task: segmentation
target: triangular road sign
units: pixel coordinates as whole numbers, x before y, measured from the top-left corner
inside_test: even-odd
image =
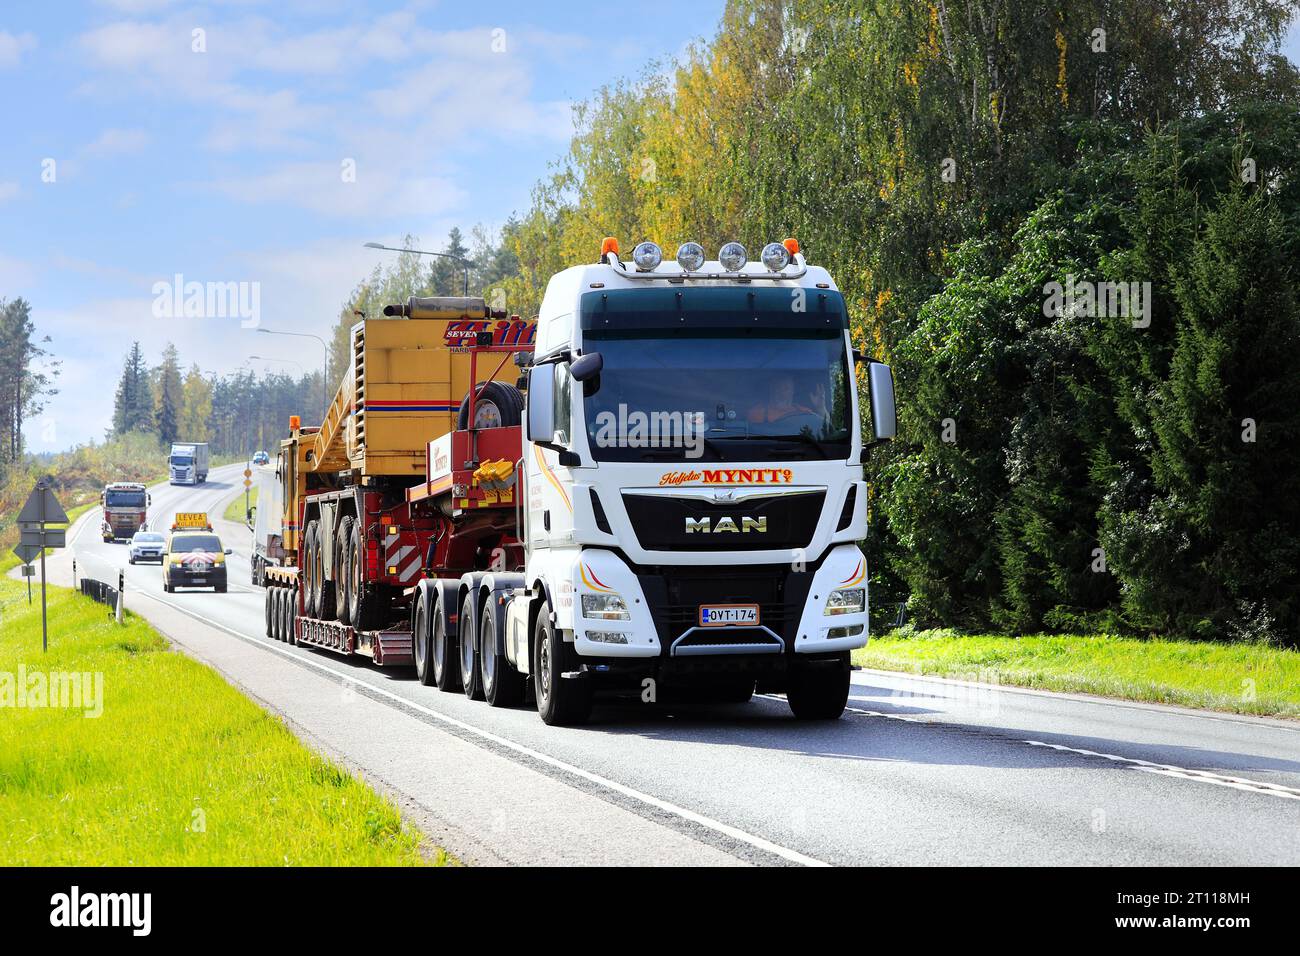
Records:
[[[48,478],[40,478],[33,489],[17,518],[18,524],[33,524],[43,521],[49,524],[67,524],[69,519],[48,484]],[[44,513],[42,516],[42,498],[44,503]]]

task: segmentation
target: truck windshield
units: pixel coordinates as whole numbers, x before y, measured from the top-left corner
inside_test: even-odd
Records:
[[[590,447],[597,461],[770,461],[846,459],[850,452],[851,426],[846,347],[841,329],[790,330],[769,328],[741,330],[593,330],[584,338],[584,350],[603,353],[603,372],[580,387]]]
[[[193,459],[191,455],[183,455],[175,454],[170,457],[171,464],[176,465],[188,466],[192,463]]]
[[[146,503],[145,493],[141,491],[120,491],[108,490],[106,494],[106,506],[110,508],[144,508]]]

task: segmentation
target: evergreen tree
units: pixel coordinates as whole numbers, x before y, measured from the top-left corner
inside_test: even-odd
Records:
[[[433,257],[433,263],[430,268],[428,283],[436,295],[456,296],[464,294],[467,263],[469,259],[469,249],[465,246],[462,234],[459,227],[453,227],[449,234],[447,243],[441,251],[452,258]]]
[[[139,342],[135,341],[124,362],[123,372],[120,378],[115,397],[113,424],[111,435],[123,435],[131,431],[150,432],[154,431],[153,397],[150,389],[149,374]]]
[[[43,346],[50,341],[49,335],[37,339],[30,304],[21,297],[10,301],[0,300],[0,476],[7,472],[8,468],[21,460],[24,449],[23,427],[27,420],[43,411],[46,398],[57,393],[53,384],[59,373],[60,361],[48,359],[49,353]]]
[[[163,359],[155,374],[155,402],[154,419],[159,438],[165,446],[183,437],[179,433],[180,419],[184,400],[178,353],[173,343],[168,343],[163,352]],[[190,440],[185,435],[184,440]]]

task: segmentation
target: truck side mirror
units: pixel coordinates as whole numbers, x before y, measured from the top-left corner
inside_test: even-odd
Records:
[[[554,440],[555,432],[554,410],[555,372],[551,364],[538,365],[529,369],[527,396],[527,440],[540,443],[549,443]]]
[[[603,355],[599,352],[592,352],[580,356],[571,363],[569,371],[572,378],[577,381],[584,382],[599,374],[603,367]]]
[[[892,440],[896,434],[896,413],[892,369],[888,365],[872,361],[869,366],[869,393],[872,415],[873,435],[876,442]]]

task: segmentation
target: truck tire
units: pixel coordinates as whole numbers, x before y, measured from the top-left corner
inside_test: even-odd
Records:
[[[325,575],[325,550],[322,545],[320,531],[318,525],[318,537],[315,551],[317,562],[316,577],[319,584],[317,599],[317,617],[324,620],[334,620],[337,615],[335,581]]]
[[[850,667],[849,652],[843,652],[832,662],[817,662],[812,664],[796,661],[791,670],[786,694],[789,705],[796,718],[802,720],[835,720],[841,716],[846,705],[850,686]]]
[[[282,610],[280,640],[292,645],[296,645],[295,622],[297,614],[297,604],[298,590],[293,588],[284,588],[281,600]]]
[[[266,613],[270,618],[270,622],[266,628],[266,636],[275,641],[286,640],[280,631],[283,624],[283,604],[285,604],[285,597],[283,597],[283,588],[266,588]]]
[[[545,723],[552,726],[568,726],[584,724],[589,718],[592,706],[592,694],[590,685],[585,678],[563,678],[563,672],[577,669],[577,656],[572,647],[563,641],[561,633],[555,629],[550,621],[550,606],[544,603],[539,613],[534,639],[534,686],[539,714]]]
[[[435,682],[441,692],[456,692],[461,690],[457,639],[455,635],[449,635],[446,621],[447,615],[443,613],[441,598],[436,606],[432,623],[431,646],[430,650]]]
[[[303,584],[305,595],[305,612],[308,617],[315,618],[320,616],[317,612],[318,587],[316,555],[316,543],[318,535],[318,521],[314,519],[308,523],[303,536]]]
[[[412,625],[412,651],[417,677],[423,686],[432,686],[436,683],[432,660],[432,619],[436,608],[430,608],[432,594],[428,588],[420,587],[417,597]]]
[[[352,516],[346,516],[340,524],[335,553],[335,562],[334,567],[337,597],[337,620],[346,623],[351,622],[353,615],[352,603],[354,599],[353,582],[353,571],[355,556],[351,550],[353,543],[353,532],[356,522]]]
[[[498,653],[496,649],[497,617],[502,612],[496,600],[490,596],[481,613],[479,649],[479,660],[484,697],[491,707],[515,707],[523,700],[526,683],[524,676],[518,673],[503,653]]]
[[[502,427],[521,424],[524,401],[522,393],[513,386],[497,381],[479,383],[475,403],[475,418],[480,427]],[[460,406],[458,414],[458,429],[463,431],[469,427],[469,394],[467,393]],[[486,424],[485,419],[491,420],[492,424]]]
[[[466,595],[461,607],[458,630],[460,635],[459,647],[460,681],[466,696],[473,700],[482,700],[484,695],[480,668],[478,662],[479,651],[473,626],[474,617],[473,604],[476,598],[475,593],[471,592]]]

